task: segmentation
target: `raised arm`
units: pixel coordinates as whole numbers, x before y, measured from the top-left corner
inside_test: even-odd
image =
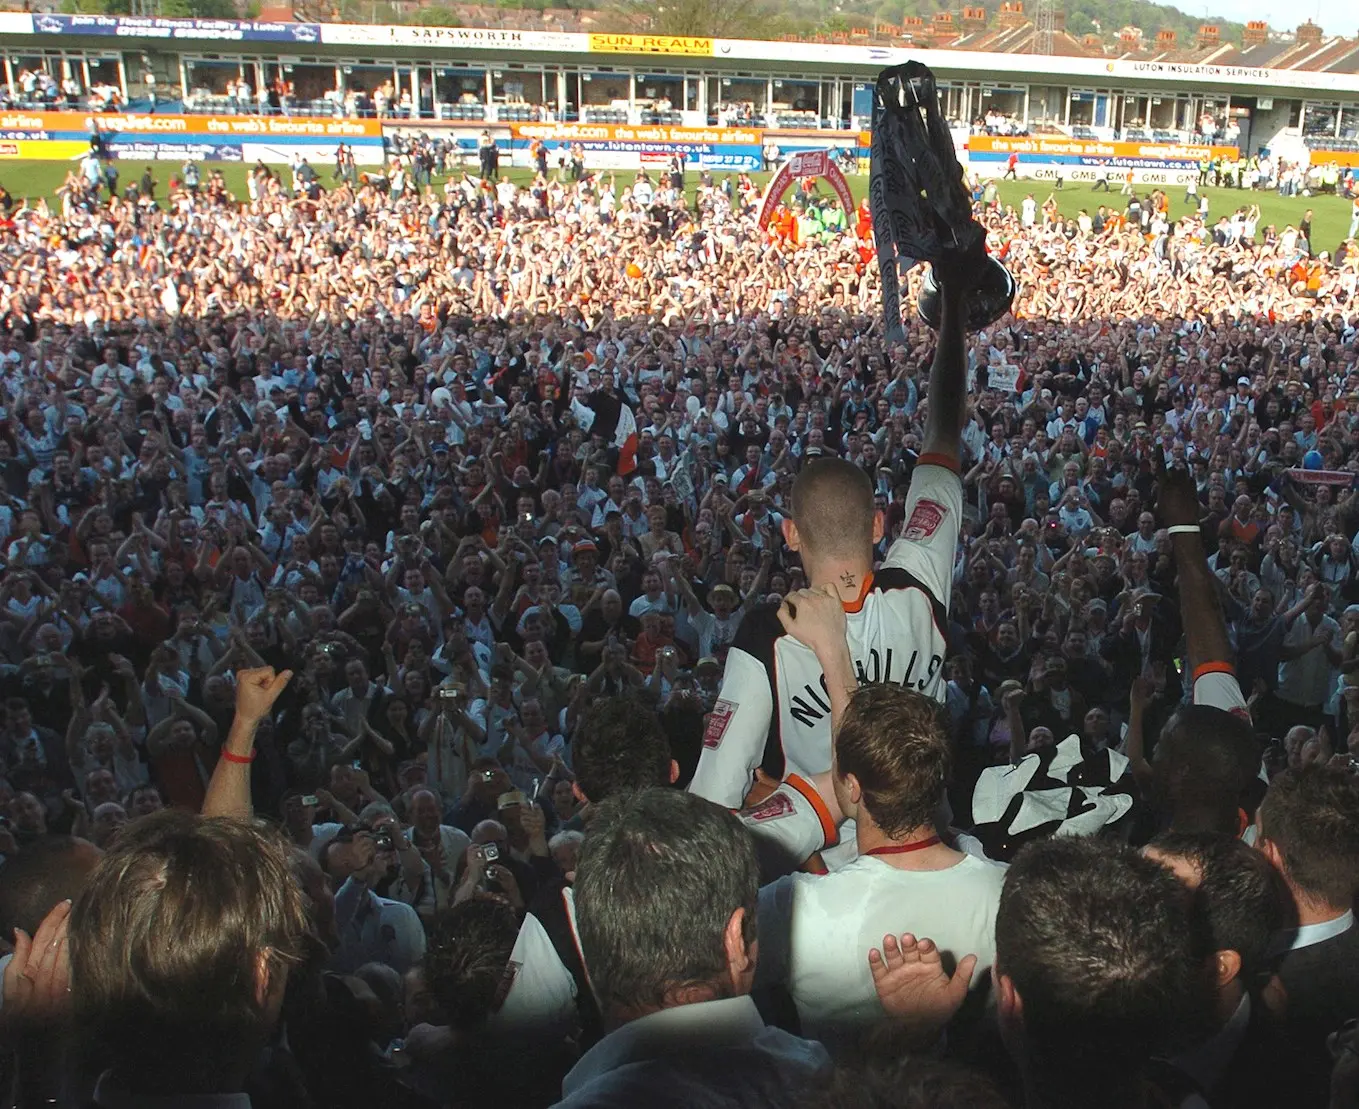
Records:
[[[1198,525],[1199,503],[1192,479],[1186,469],[1166,469],[1159,483],[1158,506],[1163,523],[1169,530],[1175,558],[1182,625],[1185,631],[1188,661],[1193,682],[1210,673],[1234,674],[1233,655],[1220,603],[1215,575],[1208,566]],[[1237,689],[1241,708],[1246,704]]]
[[[235,716],[208,786],[202,810],[203,816],[227,816],[249,820],[253,814],[250,786],[250,767],[255,758],[254,739],[259,722],[266,716],[293,675],[290,669],[277,674],[271,667],[237,671]]]
[[[930,374],[928,393],[928,409],[923,447],[924,456],[936,455],[950,460],[956,470],[961,460],[961,433],[965,424],[967,408],[965,358],[966,349],[964,329],[966,294],[956,282],[944,282],[940,290],[942,313],[937,343]]]

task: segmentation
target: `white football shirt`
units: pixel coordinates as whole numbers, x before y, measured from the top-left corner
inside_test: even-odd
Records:
[[[758,912],[759,957],[755,985],[784,984],[797,1007],[804,1036],[830,1043],[884,1017],[868,963],[868,950],[881,947],[885,935],[909,933],[935,942],[950,968],[969,953],[978,957],[971,985],[978,989],[987,979],[995,957],[994,924],[1006,867],[966,854],[950,868],[938,871],[901,870],[876,857],[861,856],[831,875],[793,874],[761,889]]]
[[[811,649],[784,633],[775,611],[760,608],[747,614],[728,654],[720,696],[705,732],[702,751],[690,791],[731,809],[740,808],[752,785],[757,767],[777,782],[794,773],[808,777],[828,771],[831,763],[830,701],[822,669]],[[944,701],[946,684],[943,671],[953,564],[962,508],[962,484],[956,472],[941,464],[938,456],[925,455],[914,471],[906,504],[906,524],[881,567],[866,580],[857,603],[846,604],[848,645],[861,684],[893,682]]]

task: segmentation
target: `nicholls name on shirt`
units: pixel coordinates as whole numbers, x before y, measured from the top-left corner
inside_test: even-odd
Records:
[[[759,770],[777,783],[793,773],[809,777],[829,770],[831,762],[830,700],[823,671],[812,650],[784,633],[775,611],[765,608],[751,611],[742,622],[728,654],[720,696],[705,732],[703,748],[690,791],[731,809],[741,808]],[[906,524],[881,567],[866,580],[856,601],[846,605],[848,645],[860,683],[892,683],[915,689],[942,702],[946,696],[945,659],[953,566],[962,509],[962,483],[948,459],[924,454],[914,471],[906,505]]]

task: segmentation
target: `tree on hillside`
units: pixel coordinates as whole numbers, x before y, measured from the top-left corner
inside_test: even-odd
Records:
[[[786,5],[772,3],[767,0],[751,0],[745,3],[733,3],[728,0],[617,0],[612,9],[626,26],[645,30],[651,33],[690,37],[751,38],[767,39],[781,32],[789,26]]]

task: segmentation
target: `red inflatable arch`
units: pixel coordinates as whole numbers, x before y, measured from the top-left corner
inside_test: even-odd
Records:
[[[792,155],[779,169],[771,180],[762,201],[758,219],[759,227],[764,230],[785,193],[798,178],[818,176],[827,180],[836,194],[844,210],[847,221],[852,219],[855,207],[850,189],[844,176],[834,159],[834,152],[822,149],[801,151]]]

